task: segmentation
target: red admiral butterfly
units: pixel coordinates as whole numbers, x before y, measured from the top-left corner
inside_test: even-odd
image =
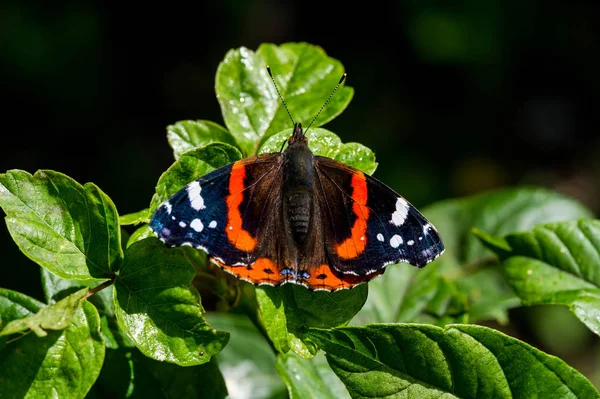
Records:
[[[438,232],[418,210],[382,182],[348,165],[326,157],[313,155],[301,125],[297,123],[284,151],[250,157],[219,168],[184,187],[159,206],[150,221],[150,227],[161,241],[173,247],[187,245],[204,250],[215,264],[241,279],[255,284],[276,286],[286,283],[301,284],[310,289],[333,291],[354,287],[384,273],[386,265],[405,261],[420,268],[443,254],[444,247]],[[345,74],[332,93],[344,80]]]

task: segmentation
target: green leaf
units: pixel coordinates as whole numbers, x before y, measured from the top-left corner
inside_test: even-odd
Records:
[[[350,398],[347,390],[331,369],[325,360],[325,358],[321,353],[312,359],[306,359],[298,356],[292,353],[277,356],[277,370],[287,385],[290,398],[294,399],[313,398]]]
[[[229,131],[223,127],[213,122],[204,120],[186,120],[177,122],[167,127],[167,138],[169,143],[173,150],[174,158],[178,159],[186,152],[193,149],[217,142],[229,144],[237,148],[237,143]]]
[[[266,286],[257,287],[256,294],[264,325],[276,349],[281,353],[287,353],[290,349],[304,357],[313,357],[315,353],[312,347],[303,342],[303,332],[308,327],[318,327],[325,328],[345,325],[352,319],[365,303],[368,293],[367,284],[360,285],[351,290],[342,290],[331,293],[322,291],[310,291],[301,286],[290,284],[275,288]]]
[[[160,386],[144,367],[135,367],[134,357],[147,358],[140,353],[136,348],[120,348],[116,349],[107,349],[104,362],[100,373],[92,389],[86,398],[108,398],[153,397],[160,391]]]
[[[273,289],[258,287],[256,290],[256,298],[259,305],[261,315],[263,320],[263,324],[275,349],[281,353],[287,353],[290,349],[290,341],[295,337],[288,332],[286,309],[286,303],[287,296],[282,289],[290,289],[285,286],[280,289]]]
[[[5,211],[8,230],[23,253],[31,259],[55,274],[68,279],[106,279],[111,275],[113,264],[122,258],[117,211],[110,198],[92,183],[87,183],[83,186],[63,174],[48,170],[39,171],[32,175],[24,171],[14,170],[0,175],[0,205]]]
[[[351,325],[363,325],[372,323],[389,322],[400,322],[398,314],[402,305],[407,298],[407,293],[412,281],[420,270],[416,268],[401,264],[388,266],[383,276],[374,279],[369,282],[369,291],[367,301],[355,317],[351,320]],[[429,266],[422,271],[429,270]]]
[[[243,47],[230,50],[218,67],[215,88],[225,123],[246,156],[255,154],[259,143],[273,135],[292,125],[290,118],[280,101],[277,92],[265,67],[269,65],[277,85],[294,120],[302,123],[306,127],[319,111],[340,79],[344,71],[340,62],[326,55],[322,48],[305,43],[286,43],[279,46],[263,43],[256,52]],[[330,121],[344,110],[352,99],[354,89],[341,85],[312,126],[318,127]]]
[[[32,298],[18,292],[6,289],[0,288],[0,314],[2,318],[2,326],[3,326],[12,321],[24,318],[36,313],[46,305]],[[0,343],[2,342],[2,338],[0,338]]]
[[[471,231],[475,228],[484,231],[493,236],[499,236],[514,232],[530,230],[535,224],[554,222],[590,217],[591,212],[575,200],[558,193],[543,188],[520,187],[499,190],[461,199],[444,201],[422,209],[426,216],[437,228],[445,242],[446,252],[440,259],[447,263],[452,260],[458,264],[466,264],[480,261],[492,254]]]
[[[370,175],[374,173],[378,164],[375,160],[375,155],[369,148],[359,143],[351,142],[343,145],[335,156],[335,159],[344,163],[352,166]]]
[[[325,351],[329,364],[345,385],[353,398],[396,397],[441,398],[599,398],[600,394],[584,376],[558,358],[546,354],[525,343],[490,328],[472,325],[449,325],[444,328],[428,325],[408,324],[380,325],[361,327],[348,327],[329,330],[311,329],[306,335]]]
[[[465,322],[468,305],[466,295],[451,281],[440,275],[437,262],[424,269],[417,269],[404,264],[388,266],[383,278],[373,279],[369,284],[369,296],[365,305],[352,321],[352,325],[360,325],[372,323],[409,322],[429,323],[442,325],[457,322]]]
[[[114,287],[111,285],[96,292],[86,299],[96,307],[100,316],[101,332],[105,340],[107,348],[115,349],[123,346],[132,348],[133,344],[129,339],[119,328],[114,314],[113,291]],[[42,268],[41,272],[42,286],[47,302],[51,304],[54,303],[84,287],[94,288],[104,283],[88,280],[67,280],[59,277]]]
[[[83,398],[93,385],[100,372],[104,358],[105,350],[104,343],[100,334],[100,321],[96,308],[84,300],[66,329],[55,331],[49,331],[47,336],[41,338],[31,334],[5,344],[0,338],[0,398],[33,398],[48,397],[49,393],[56,397],[75,398]],[[30,316],[42,310],[44,305],[24,295],[0,288],[0,313],[5,321],[9,321]]]
[[[193,181],[218,168],[241,159],[241,154],[238,149],[228,144],[220,143],[214,143],[187,152],[181,155],[178,160],[171,165],[160,177],[156,187],[156,192],[151,201],[150,210],[153,211],[164,201],[184,186]]]
[[[342,144],[341,139],[335,134],[328,130],[321,128],[311,128],[306,134],[310,148],[314,154],[331,158],[338,160],[356,168],[368,174],[373,174],[378,165],[375,161],[375,155],[369,148],[357,143],[350,143]],[[286,129],[269,137],[259,149],[258,153],[267,153],[280,151],[282,146],[293,133],[293,129]]]
[[[340,138],[335,134],[327,129],[319,128],[311,128],[309,131],[305,132],[306,137],[312,152],[316,155],[325,156],[331,158],[335,158],[343,144]],[[258,152],[259,154],[264,153],[279,152],[284,144],[293,133],[293,129],[288,128],[272,135],[262,144]]]
[[[119,216],[119,223],[121,226],[128,225],[137,225],[143,223],[148,223],[150,219],[150,211],[147,207],[146,209],[130,214]]]
[[[453,282],[439,273],[439,264],[432,264],[426,269],[419,270],[408,288],[400,306],[396,311],[395,321],[439,324],[441,325],[460,321],[464,321],[464,316],[468,309],[467,300],[465,294],[459,291]]]
[[[154,237],[154,235],[151,230],[146,223],[133,232],[127,241],[126,248],[130,246],[134,243],[142,240],[149,237]]]
[[[595,333],[600,335],[600,220],[582,219],[574,221],[538,225],[529,232],[508,234],[504,238],[512,250],[509,257],[504,262],[509,282],[525,305],[546,304],[560,304],[569,306],[578,318],[582,321]]]
[[[491,282],[492,272],[479,274],[479,269],[493,267],[498,264],[498,259],[490,249],[490,245],[495,248],[506,247],[501,241],[490,243],[489,237],[530,229],[536,224],[590,216],[591,212],[574,200],[563,195],[542,188],[518,187],[493,191],[470,197],[443,201],[421,209],[426,217],[435,225],[444,241],[446,249],[444,255],[423,270],[426,270],[435,264],[438,271],[437,275],[430,278],[445,278],[451,281],[468,296],[471,322],[494,318],[501,322],[507,321],[507,310],[520,302],[508,284]],[[489,236],[484,246],[480,238],[483,232]],[[482,285],[479,290],[475,285],[478,280]],[[496,278],[503,275],[495,273]],[[481,295],[482,290],[486,295]]]
[[[91,289],[107,282],[99,282],[91,280],[67,280],[53,274],[47,270],[42,268],[41,273],[42,286],[46,300],[50,304],[56,303],[67,296],[86,287]],[[107,313],[112,314],[114,309],[112,302],[112,295],[110,291],[111,286],[99,291],[87,298],[87,300],[93,303],[98,309],[101,314]]]
[[[495,252],[501,259],[506,256],[510,254],[512,250],[510,246],[506,240],[502,237],[493,236],[482,230],[473,227],[472,231],[473,235],[479,239],[487,248]]]
[[[145,356],[135,348],[121,348],[117,350],[108,350],[102,371],[88,398],[176,398],[181,399],[190,398],[210,398],[221,399],[227,397],[226,387],[214,358],[209,362],[198,366],[182,367],[170,363],[155,361]]]
[[[509,320],[505,310],[518,307],[521,303],[508,283],[503,269],[501,265],[494,265],[492,266],[478,269],[471,273],[456,281],[456,286],[470,298],[469,313],[469,321],[474,323],[483,320],[488,320],[493,319],[504,325],[508,324]]]
[[[227,344],[228,334],[216,331],[208,325],[202,316],[204,312],[198,293],[191,283],[195,272],[180,248],[170,249],[154,238],[149,238],[133,244],[127,249],[122,269],[115,283],[115,311],[120,327],[129,334],[136,346],[147,356],[160,361],[165,361],[183,366],[197,365],[207,362]]]
[[[245,315],[226,313],[208,312],[205,317],[216,329],[229,331],[231,336],[229,343],[216,357],[230,394],[232,398],[275,399],[281,399],[288,398],[284,383],[278,375],[275,366],[276,356],[268,343],[257,329]]]
[[[190,367],[182,367],[168,363],[155,361],[147,358],[139,361],[150,373],[156,381],[164,395],[165,398],[192,399],[196,398],[217,399],[227,398],[228,394],[226,385],[217,363],[214,358],[210,361],[204,364]],[[140,368],[138,364],[137,371]]]
[[[69,326],[83,299],[89,291],[88,288],[84,288],[68,296],[54,304],[44,307],[36,313],[23,318],[13,320],[5,325],[0,332],[0,336],[5,336],[17,333],[23,333],[31,330],[39,337],[45,337],[48,333],[44,330],[61,330]]]

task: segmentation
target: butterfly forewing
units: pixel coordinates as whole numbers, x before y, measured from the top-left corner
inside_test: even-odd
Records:
[[[173,247],[187,245],[203,249],[209,253],[217,253],[230,259],[238,259],[244,255],[241,251],[237,251],[228,244],[222,232],[226,222],[227,208],[222,199],[228,192],[228,186],[232,163],[214,171],[190,183],[170,197],[157,208],[150,222],[150,227],[159,239],[169,246]]]
[[[248,266],[255,262],[260,256],[258,249],[262,237],[276,224],[268,211],[273,208],[272,202],[277,202],[277,194],[281,185],[278,172],[279,154],[269,154],[239,161],[220,168],[189,184],[160,205],[151,219],[150,226],[158,238],[170,246],[188,245],[205,250],[221,266]]]
[[[329,158],[315,157],[316,180],[315,191],[318,205],[323,215],[323,226],[327,249],[332,267],[345,274],[370,275],[383,269],[387,264],[405,262],[421,267],[435,259],[443,252],[444,248],[438,233],[422,214],[402,197],[380,181],[354,168]]]

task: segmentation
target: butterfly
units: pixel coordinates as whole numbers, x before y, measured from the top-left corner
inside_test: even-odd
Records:
[[[354,287],[384,273],[387,265],[404,262],[421,268],[438,257],[445,251],[438,231],[416,208],[384,183],[357,169],[333,159],[313,155],[301,123],[294,123],[293,134],[288,138],[286,150],[249,157],[219,168],[188,184],[157,207],[148,226],[164,244],[173,247],[188,245],[205,251],[213,263],[242,280],[258,285],[278,286],[287,283],[296,283],[313,290],[335,291]],[[345,74],[336,87],[344,80]]]

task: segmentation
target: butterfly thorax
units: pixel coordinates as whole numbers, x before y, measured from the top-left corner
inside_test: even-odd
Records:
[[[313,200],[314,156],[307,144],[307,141],[302,131],[301,123],[295,126],[294,134],[290,138],[288,147],[284,152],[284,175],[282,191],[284,201],[283,206],[283,215],[289,230],[297,246],[302,246],[307,235],[311,219]]]

